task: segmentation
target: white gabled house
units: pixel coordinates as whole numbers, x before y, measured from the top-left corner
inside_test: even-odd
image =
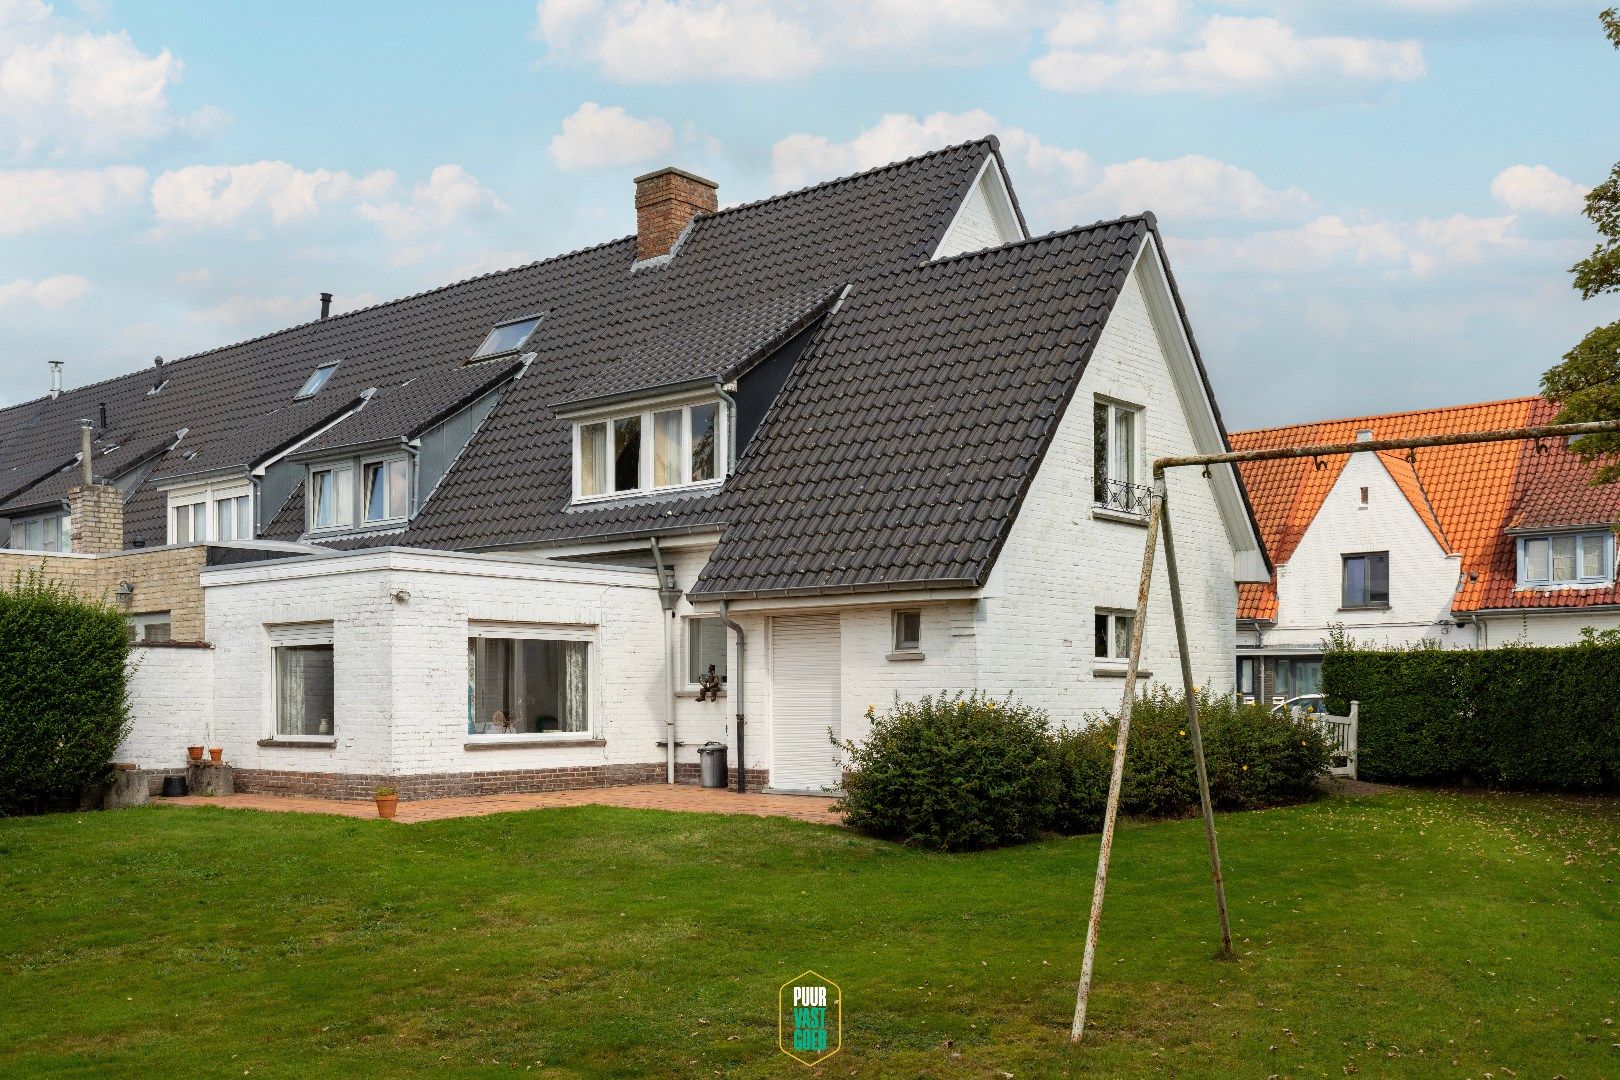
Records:
[[[993,138],[721,212],[712,182],[670,169],[637,179],[637,236],[181,360],[149,373],[0,413],[0,432],[26,432],[0,459],[0,478],[27,475],[78,429],[58,420],[99,397],[111,404],[91,454],[97,487],[120,486],[122,544],[55,557],[84,570],[195,551],[196,614],[180,615],[172,583],[136,581],[123,601],[149,641],[135,679],[137,722],[125,755],[160,774],[192,743],[223,746],[240,789],[363,797],[385,782],[409,797],[695,778],[699,743],[725,742],[753,788],[817,792],[838,786],[842,765],[830,737],[861,739],[867,707],[946,689],[1016,695],[1069,724],[1118,704],[1143,543],[1149,462],[1157,456],[1224,450],[1226,437],[1150,214],[1029,238]],[[1269,568],[1236,471],[1223,467],[1170,479],[1199,683],[1231,689],[1239,582],[1266,582]],[[0,501],[14,538],[30,538],[33,518],[85,497],[56,467]],[[1159,587],[1147,628],[1145,666],[1167,679],[1176,667],[1166,588]],[[117,453],[168,438],[125,491]],[[210,645],[182,650],[145,631],[171,615],[166,636]],[[712,667],[720,699],[699,692]]]

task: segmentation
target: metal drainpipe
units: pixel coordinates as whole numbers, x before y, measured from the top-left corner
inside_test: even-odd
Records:
[[[721,602],[721,620],[736,635],[737,647],[736,677],[729,687],[729,693],[734,694],[736,701],[736,714],[737,776],[736,789],[739,794],[746,792],[746,775],[744,754],[745,746],[745,676],[746,638],[744,629],[729,617],[729,600]]]
[[[672,642],[676,607],[680,594],[675,585],[673,571],[666,567],[657,538],[653,537],[650,541],[659,581],[659,596],[662,609],[669,614],[664,629],[664,663],[666,674],[666,760],[667,782],[672,785],[676,783],[675,656]]]
[[[400,442],[408,457],[407,522],[414,514],[418,495],[417,491],[420,467],[419,463],[420,451],[420,444],[404,436],[400,436]]]
[[[258,539],[263,526],[260,520],[262,500],[261,493],[262,479],[259,475],[249,472],[250,490],[250,518],[253,529],[253,535],[247,539]]]
[[[726,474],[728,478],[735,470],[737,455],[737,405],[734,397],[726,391],[723,382],[717,379],[715,383],[715,392],[728,406],[728,417],[726,437],[728,466]]]

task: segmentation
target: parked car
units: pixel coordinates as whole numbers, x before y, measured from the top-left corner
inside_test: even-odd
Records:
[[[1283,715],[1288,712],[1297,715],[1314,715],[1326,712],[1324,694],[1311,694],[1291,698],[1274,706],[1272,711],[1274,715]]]

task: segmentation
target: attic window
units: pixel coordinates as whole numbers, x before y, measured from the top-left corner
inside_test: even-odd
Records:
[[[536,315],[496,325],[488,334],[470,360],[476,360],[517,351],[532,335],[541,320],[542,315]]]
[[[317,367],[311,374],[295,396],[295,400],[301,400],[315,395],[328,381],[338,366],[338,362],[334,361]]]

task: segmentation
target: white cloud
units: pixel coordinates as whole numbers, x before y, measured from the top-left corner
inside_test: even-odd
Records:
[[[1495,177],[1491,184],[1491,194],[1502,205],[1515,212],[1549,214],[1575,214],[1582,210],[1588,189],[1542,165],[1515,165],[1505,169]]]
[[[275,295],[259,296],[237,293],[209,307],[189,313],[188,318],[195,322],[218,323],[237,328],[250,328],[255,330],[300,324],[314,320],[318,315],[317,299],[312,296]],[[370,293],[334,296],[333,314],[339,314],[376,304],[380,300]]]
[[[966,63],[1021,49],[1057,0],[618,0],[538,0],[536,33],[553,59],[590,65],[612,80],[625,83],[658,83],[719,80],[766,81],[796,78],[836,63],[879,63],[891,68],[899,61]]]
[[[65,223],[81,223],[121,205],[138,202],[144,194],[147,174],[143,168],[127,166],[99,169],[34,169],[0,170],[0,235],[13,235],[34,229]]]
[[[1078,93],[1099,92],[1222,94],[1300,84],[1342,82],[1365,84],[1418,79],[1426,70],[1420,42],[1337,36],[1302,36],[1276,18],[1213,15],[1195,27],[1176,0],[1122,0],[1109,6],[1094,1],[1075,6],[1047,34],[1049,52],[1033,61],[1030,70],[1037,83],[1049,89]]]
[[[550,152],[558,167],[566,171],[603,167],[616,167],[646,162],[667,156],[674,146],[674,131],[667,122],[657,118],[639,119],[617,106],[602,106],[588,100],[562,122],[561,131],[550,140]]]
[[[38,280],[19,279],[0,285],[0,306],[15,304],[31,304],[45,308],[57,308],[76,302],[90,293],[91,286],[88,280],[79,275],[68,274],[53,276]]]
[[[0,6],[0,143],[9,144],[13,156],[25,159],[44,153],[54,157],[102,152],[145,142],[173,131],[213,130],[227,118],[213,107],[185,117],[173,113],[167,92],[180,79],[183,63],[165,48],[153,54],[142,51],[125,31],[98,33],[79,31],[38,0],[12,0]]]
[[[479,211],[506,209],[496,196],[458,164],[436,166],[427,180],[402,193],[397,176],[387,169],[361,175],[322,169],[304,170],[279,160],[237,165],[193,165],[161,174],[152,185],[152,205],[157,218],[164,224],[200,227],[226,227],[267,218],[276,226],[293,223],[338,206],[354,206],[359,216],[374,223],[390,238],[400,239],[449,224]]]
[[[1525,247],[1527,242],[1515,233],[1513,216],[1484,218],[1458,214],[1443,218],[1423,218],[1410,222],[1374,217],[1352,218],[1329,213],[1294,228],[1264,231],[1245,236],[1180,240],[1175,249],[1206,269],[1221,271],[1246,271],[1277,275],[1357,270],[1402,272],[1424,277],[1458,266],[1479,264],[1484,259]]]
[[[1019,127],[999,127],[994,117],[981,109],[960,113],[936,113],[920,119],[906,114],[887,114],[879,122],[842,143],[807,133],[790,135],[772,146],[773,173],[779,187],[794,187],[865,169],[992,133],[998,134],[1024,208],[1042,230],[1152,209],[1172,224],[1191,219],[1288,219],[1305,214],[1312,205],[1308,194],[1297,188],[1274,190],[1248,170],[1205,156],[1188,155],[1168,160],[1140,159],[1100,166],[1083,150],[1052,145]]]

